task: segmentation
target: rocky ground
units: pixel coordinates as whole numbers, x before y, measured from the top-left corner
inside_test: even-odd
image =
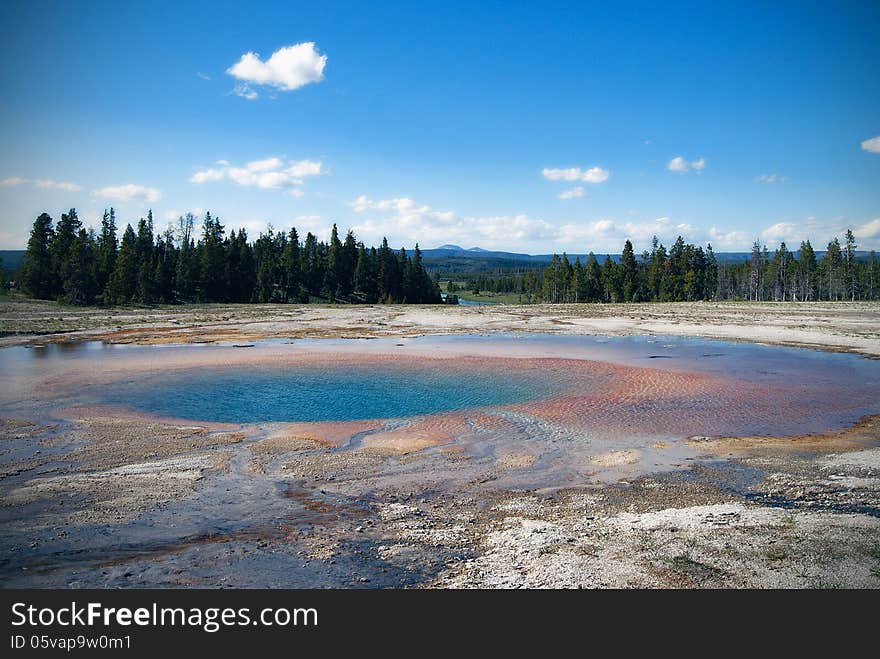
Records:
[[[113,309],[65,307],[56,303],[11,297],[0,302],[0,346],[94,339],[125,343],[149,343],[235,341],[243,342],[265,338],[408,336],[420,334],[519,331],[576,334],[661,334],[739,340],[810,347],[880,356],[880,303],[853,302],[780,303],[716,302],[630,304],[506,305],[471,307],[432,305],[327,306],[323,305],[210,305]]]

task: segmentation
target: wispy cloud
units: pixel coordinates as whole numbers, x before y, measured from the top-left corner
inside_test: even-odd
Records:
[[[92,193],[95,197],[125,202],[135,200],[141,200],[152,204],[162,198],[160,189],[134,184],[125,184],[117,186],[110,186],[94,190]]]
[[[35,188],[44,189],[56,189],[66,191],[78,191],[82,189],[81,186],[74,183],[63,181],[57,181],[44,179],[34,181]]]
[[[667,165],[667,168],[671,171],[679,173],[685,173],[692,171],[699,173],[705,168],[706,164],[705,159],[701,157],[693,161],[686,161],[683,157],[679,156],[670,160]]]
[[[247,52],[233,65],[227,69],[226,73],[243,82],[232,91],[236,94],[250,100],[257,97],[257,93],[251,87],[255,85],[266,85],[282,91],[292,91],[310,83],[317,83],[324,79],[323,73],[328,57],[318,52],[314,42],[306,42],[280,48],[264,61],[258,53]]]
[[[194,183],[201,184],[217,181],[228,180],[244,187],[253,187],[265,189],[287,189],[289,194],[296,197],[302,196],[303,192],[295,187],[303,185],[305,177],[321,175],[325,173],[321,162],[309,160],[285,161],[277,157],[248,162],[244,167],[233,166],[226,160],[217,161],[215,167],[197,171],[189,180]]]
[[[212,78],[209,76],[197,70],[196,74],[199,78],[206,81],[210,81]]]
[[[577,186],[563,191],[558,194],[558,198],[562,200],[568,200],[576,198],[580,198],[585,196],[585,189],[581,186]]]
[[[185,211],[171,210],[165,212],[164,216],[167,221],[172,222],[189,213],[196,217],[200,217],[204,215],[205,211],[202,207],[195,207]]]
[[[238,96],[247,100],[255,100],[259,98],[259,94],[246,84],[241,84],[236,86],[231,90],[230,94]]]
[[[0,186],[5,186],[9,187],[23,185],[31,182],[35,188],[49,190],[54,189],[72,192],[82,190],[81,186],[71,182],[63,181],[57,181],[46,179],[31,180],[21,177],[16,176],[0,180]]]
[[[560,181],[573,182],[578,181],[596,184],[604,182],[611,176],[609,171],[597,166],[584,170],[578,167],[570,168],[544,168],[541,173],[545,179],[553,181]]]
[[[861,148],[868,152],[876,153],[880,153],[880,136],[878,136],[868,139],[861,142]]]
[[[755,181],[761,183],[771,184],[778,183],[784,183],[787,179],[787,177],[779,175],[774,173],[774,174],[765,175],[761,175],[756,177]]]
[[[880,218],[876,218],[856,228],[853,232],[856,238],[867,240],[873,239],[873,243],[880,243]]]

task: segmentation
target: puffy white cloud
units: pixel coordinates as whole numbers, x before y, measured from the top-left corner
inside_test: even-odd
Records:
[[[21,185],[27,183],[27,179],[20,177],[15,176],[0,180],[0,186],[9,187]]]
[[[110,186],[94,190],[92,194],[97,197],[125,202],[133,200],[141,200],[152,204],[161,198],[161,191],[157,189],[134,184],[127,184],[117,186]]]
[[[250,89],[249,85],[266,85],[285,91],[292,91],[310,83],[317,83],[324,79],[323,73],[328,57],[317,52],[314,41],[279,48],[267,60],[263,61],[258,53],[246,52],[237,62],[225,71],[245,84],[237,86],[242,90],[233,92],[246,98],[256,98],[256,94]]]
[[[641,221],[623,221],[607,218],[585,222],[567,223],[558,227],[557,243],[571,250],[590,250],[598,252],[619,252],[624,241],[628,239],[632,241],[637,249],[648,246],[653,236],[657,235],[662,243],[669,245],[681,234],[686,240],[699,241],[702,237],[696,227],[686,223],[676,222],[667,216]]]
[[[60,181],[56,181],[45,179],[34,181],[35,187],[42,189],[57,189],[67,191],[78,191],[82,189],[79,185],[70,182]]]
[[[200,184],[208,182],[221,180],[225,177],[225,173],[223,170],[213,169],[209,169],[197,172],[191,177],[190,181],[194,183]]]
[[[868,152],[876,153],[880,153],[880,136],[878,136],[868,139],[861,142],[861,148]]]
[[[786,181],[786,177],[774,173],[774,174],[765,175],[761,175],[756,177],[755,181],[761,183],[773,184],[774,183],[783,183]]]
[[[585,170],[578,168],[543,168],[542,175],[546,180],[571,182],[580,181],[590,183],[601,183],[605,181],[609,178],[610,172],[600,167],[596,166]]]
[[[803,235],[803,226],[792,222],[778,222],[764,229],[760,235],[764,242],[773,245],[778,245],[780,242],[793,243],[808,237]]]
[[[320,175],[324,173],[322,163],[310,160],[290,161],[286,162],[276,156],[265,159],[248,162],[244,167],[237,167],[224,160],[217,161],[216,167],[198,171],[190,178],[191,182],[198,184],[223,180],[229,180],[243,187],[255,187],[265,189],[287,188],[291,196],[302,196],[303,192],[292,187],[303,185],[303,177]]]
[[[826,219],[807,217],[796,221],[781,221],[773,224],[760,232],[760,239],[767,244],[769,249],[775,249],[783,240],[791,250],[797,249],[801,241],[810,240],[814,248],[823,249],[835,236],[842,241],[848,228],[852,230],[859,243],[859,249],[867,250],[880,248],[880,218],[876,218],[861,224],[850,222],[840,217]],[[750,240],[747,247],[751,246]]]
[[[683,157],[679,156],[670,160],[666,167],[671,171],[679,173],[685,173],[692,171],[699,173],[705,168],[706,162],[702,157],[693,161],[686,161]]]
[[[559,199],[566,200],[583,197],[585,196],[585,192],[583,186],[576,186],[576,187],[565,190],[557,195]]]
[[[380,241],[386,236],[391,244],[412,246],[417,240],[423,248],[448,243],[476,245],[487,249],[516,250],[532,253],[552,251],[578,253],[591,250],[598,253],[619,252],[626,239],[631,239],[639,250],[648,247],[652,236],[656,235],[668,245],[680,234],[689,240],[699,241],[703,237],[696,227],[664,217],[637,222],[616,220],[607,218],[589,221],[554,223],[522,214],[490,216],[463,216],[450,211],[439,211],[406,197],[377,200],[362,195],[349,204],[355,212],[368,218],[352,227],[356,234],[367,243]]]
[[[715,251],[741,251],[749,248],[754,240],[754,236],[742,231],[735,230],[725,231],[720,230],[715,227],[710,227],[708,234],[708,238]]]
[[[471,217],[461,216],[451,211],[439,211],[406,197],[378,200],[362,195],[349,204],[354,211],[367,217],[352,227],[358,237],[368,243],[378,243],[386,236],[391,244],[412,246],[417,240],[424,247],[450,242],[474,244],[490,249],[497,248],[501,249],[520,244],[524,245],[552,239],[556,228],[544,221],[531,218],[523,214],[482,217]]]
[[[263,160],[253,161],[247,164],[247,169],[253,172],[260,172],[276,170],[280,169],[284,163],[280,158],[272,157]]]

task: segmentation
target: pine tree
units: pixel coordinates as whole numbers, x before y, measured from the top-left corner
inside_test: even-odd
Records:
[[[203,233],[202,238],[197,247],[199,255],[199,296],[202,301],[220,302],[226,300],[226,271],[225,264],[226,258],[223,239],[224,229],[218,218],[214,218],[207,211],[203,224]]]
[[[139,220],[135,247],[135,259],[137,270],[137,284],[136,299],[143,303],[148,304],[154,302],[155,297],[154,284],[155,268],[154,241],[154,232],[152,211],[150,210],[146,219],[142,218]]]
[[[342,251],[342,244],[339,239],[337,227],[334,222],[332,228],[330,241],[327,252],[327,264],[324,278],[323,287],[324,296],[332,302],[336,301],[342,294],[342,281],[344,277],[344,261]]]
[[[53,220],[47,213],[42,213],[35,219],[28,243],[22,270],[22,284],[25,291],[34,298],[43,299],[51,299],[53,291],[52,268],[51,255],[49,249],[54,237]]]
[[[64,274],[72,257],[72,248],[82,226],[75,209],[71,208],[67,213],[63,213],[55,228],[54,236],[49,246],[52,273],[51,298],[61,298],[64,294]]]
[[[105,210],[102,218],[101,229],[96,241],[94,276],[99,295],[102,295],[106,288],[114,268],[118,249],[118,243],[116,234],[115,211],[111,206],[109,212]]]
[[[798,290],[802,301],[809,301],[813,300],[816,292],[816,281],[817,263],[814,251],[809,240],[801,242],[797,263]]]
[[[115,305],[131,303],[136,298],[139,266],[137,258],[137,236],[129,223],[124,232],[114,270],[110,278],[105,294],[105,303]]]
[[[284,284],[284,302],[299,301],[302,278],[301,266],[300,247],[298,235],[295,228],[291,228],[287,241],[283,256]]]
[[[621,256],[620,269],[620,276],[622,283],[623,302],[632,302],[637,290],[638,269],[631,240],[626,239]]]
[[[80,305],[93,304],[97,288],[94,276],[94,237],[81,228],[71,247],[70,254],[62,269],[63,289],[63,299],[70,304]]]
[[[844,250],[846,278],[849,290],[851,301],[855,301],[856,297],[857,279],[857,271],[855,259],[855,252],[857,245],[853,233],[851,229],[847,229],[845,237]]]
[[[718,282],[718,265],[711,243],[708,242],[706,252],[706,274],[705,283],[706,299],[715,299],[717,294]]]

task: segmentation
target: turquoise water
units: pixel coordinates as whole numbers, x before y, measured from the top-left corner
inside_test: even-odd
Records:
[[[800,434],[842,428],[880,410],[880,360],[802,349],[657,336],[625,337],[497,334],[432,336],[365,340],[337,339],[298,340],[294,343],[266,341],[253,348],[255,355],[264,348],[278,353],[279,363],[258,361],[244,367],[224,358],[232,346],[119,346],[95,342],[48,345],[42,348],[0,348],[0,417],[32,418],[52,408],[111,404],[166,417],[235,423],[286,421],[314,422],[397,418],[531,402],[559,395],[594,395],[564,410],[568,422],[599,429],[612,426],[627,433],[643,430],[674,435]],[[674,386],[643,396],[641,380],[629,381],[624,390],[609,389],[602,370],[567,364],[566,358],[609,362],[656,371],[704,374],[718,378],[725,386],[677,393]],[[216,353],[215,366],[184,369],[162,367],[198,355]],[[555,365],[518,366],[518,360],[504,357],[550,357]],[[328,362],[297,360],[297,352],[328,351]],[[107,379],[102,372],[124,373],[128,359],[139,365],[126,376]],[[445,359],[421,359],[413,349]],[[480,355],[488,358],[464,359],[456,355]],[[152,370],[143,371],[144,361],[156,364]]]
[[[545,397],[562,391],[561,384],[529,374],[506,373],[502,379],[495,371],[438,372],[432,369],[389,367],[371,369],[367,368],[262,367],[242,369],[202,369],[197,372],[169,373],[118,385],[102,396],[103,401],[145,411],[162,416],[240,423],[283,421],[314,422],[406,417],[475,407],[510,404]]]

